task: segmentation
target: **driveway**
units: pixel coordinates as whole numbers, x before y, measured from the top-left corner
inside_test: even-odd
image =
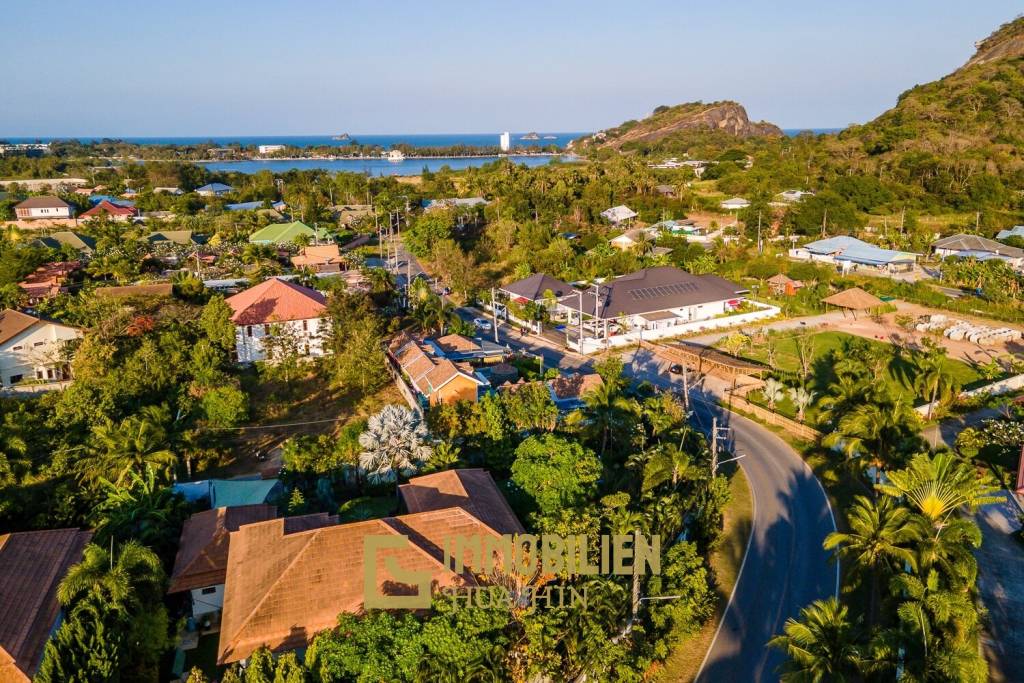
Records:
[[[1003,491],[1004,501],[983,507],[975,516],[983,535],[982,547],[975,551],[979,566],[978,587],[984,604],[988,611],[986,622],[986,633],[983,637],[983,648],[990,665],[990,680],[1014,683],[1024,682],[1024,666],[1020,657],[1024,650],[1024,545],[1011,534],[1022,528],[1016,517],[1020,509],[1011,501],[1009,492]]]

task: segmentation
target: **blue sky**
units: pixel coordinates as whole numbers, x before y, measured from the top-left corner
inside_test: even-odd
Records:
[[[1020,0],[899,0],[828,3],[797,0],[712,2],[494,1],[237,0],[164,2],[55,0],[13,3],[5,8],[0,52],[0,136],[298,134],[596,130],[644,115],[657,105],[733,98],[746,106],[752,118],[769,120],[784,127],[839,127],[869,120],[894,104],[900,91],[949,73],[972,55],[974,43],[1021,11]]]

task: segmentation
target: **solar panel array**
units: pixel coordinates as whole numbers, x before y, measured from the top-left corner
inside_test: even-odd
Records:
[[[667,285],[634,289],[629,292],[630,297],[635,300],[645,300],[686,293],[695,292],[698,290],[697,284],[690,282],[683,282]]]

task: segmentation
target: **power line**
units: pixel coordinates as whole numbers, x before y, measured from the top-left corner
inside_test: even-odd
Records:
[[[290,427],[335,422],[346,419],[346,417],[339,417],[335,418],[291,423],[286,423],[271,425],[254,425],[238,427],[212,427],[204,428],[208,431],[240,431],[258,429],[270,429]]]

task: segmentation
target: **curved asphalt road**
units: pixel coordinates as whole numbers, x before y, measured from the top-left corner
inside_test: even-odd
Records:
[[[754,522],[749,544],[735,587],[714,640],[696,680],[700,683],[741,683],[779,680],[775,669],[783,660],[783,652],[767,646],[768,641],[782,631],[786,619],[798,616],[800,610],[814,600],[836,595],[838,587],[838,567],[822,547],[825,536],[836,529],[832,512],[822,487],[804,461],[784,442],[764,427],[712,404],[693,401],[694,417],[705,431],[710,431],[711,417],[717,415],[720,426],[724,421],[731,429],[732,451],[746,456],[738,461],[750,485],[754,503]]]

